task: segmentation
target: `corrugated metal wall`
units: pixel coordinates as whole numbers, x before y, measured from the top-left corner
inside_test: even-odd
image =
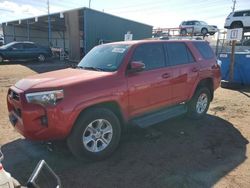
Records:
[[[152,26],[135,22],[125,19],[104,13],[90,9],[86,8],[84,10],[84,25],[85,49],[86,47],[85,52],[87,52],[91,50],[94,46],[98,45],[100,39],[101,40],[102,40],[110,42],[119,41],[123,41],[124,39],[124,35],[130,30],[133,35],[133,40],[143,39],[152,37]]]
[[[15,29],[13,25],[4,25],[4,32],[5,42],[6,44],[11,42],[14,41],[14,37],[16,41],[28,41],[28,33],[27,28],[21,27],[20,28],[17,24],[15,27]],[[48,32],[46,31],[42,31],[33,29],[31,25],[30,27],[29,34],[29,41],[35,42],[39,44],[44,46],[48,46]],[[58,47],[63,48],[63,46],[62,31],[61,33],[56,31],[54,33],[52,30],[52,36],[51,40],[53,48],[54,47]],[[65,40],[65,45],[67,50],[68,48],[68,44],[69,42],[67,37]]]

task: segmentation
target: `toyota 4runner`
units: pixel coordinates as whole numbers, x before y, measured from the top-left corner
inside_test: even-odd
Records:
[[[121,133],[128,124],[146,127],[176,116],[183,114],[196,118],[201,118],[207,111],[215,90],[220,85],[220,71],[214,54],[208,43],[204,41],[181,40],[163,41],[142,40],[138,41],[120,42],[100,45],[92,49],[81,61],[75,69],[71,68],[31,76],[19,81],[8,90],[7,101],[10,121],[16,130],[28,139],[47,141],[65,139],[72,153],[79,157],[87,157],[93,159],[103,159],[112,153],[118,145]]]

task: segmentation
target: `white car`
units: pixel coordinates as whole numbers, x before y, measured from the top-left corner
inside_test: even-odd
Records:
[[[237,28],[242,28],[246,31],[250,31],[250,10],[243,10],[239,11],[231,12],[228,16],[225,21],[224,28],[230,29]]]
[[[180,34],[183,35],[190,34],[199,35],[203,35],[203,36],[207,34],[214,35],[218,30],[217,26],[213,25],[209,25],[205,22],[203,21],[191,20],[189,21],[184,21],[180,24],[179,29],[180,27]]]

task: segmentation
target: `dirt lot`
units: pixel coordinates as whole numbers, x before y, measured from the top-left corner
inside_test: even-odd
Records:
[[[63,145],[63,143],[58,143],[54,146],[53,151],[49,151],[45,144],[30,142],[24,139],[13,130],[8,120],[6,105],[6,94],[9,86],[13,84],[18,80],[29,75],[65,67],[68,65],[61,63],[54,63],[38,64],[33,63],[29,64],[22,64],[0,65],[0,143],[5,154],[4,166],[9,171],[21,182],[25,183],[32,171],[38,161],[43,158],[50,164],[62,180],[64,187],[125,187],[160,187],[169,188],[180,187],[210,187],[225,188],[233,187],[250,188],[250,148],[248,142],[250,138],[250,89],[248,88],[237,91],[222,89],[218,89],[215,94],[215,98],[210,107],[209,114],[204,119],[196,121],[190,120],[186,118],[179,118],[167,121],[148,129],[130,128],[128,132],[123,137],[119,148],[110,158],[104,161],[96,162],[90,162],[76,161],[75,159]]]

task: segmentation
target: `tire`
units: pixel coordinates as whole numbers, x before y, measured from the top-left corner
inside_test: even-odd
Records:
[[[0,63],[3,63],[4,60],[1,54],[0,56]]]
[[[116,116],[113,112],[105,108],[94,108],[87,111],[80,115],[75,124],[72,131],[67,140],[67,144],[70,150],[77,158],[81,159],[100,160],[104,159],[109,156],[114,152],[118,145],[120,140],[121,132],[121,127],[120,122]]]
[[[181,29],[181,30],[180,34],[183,35],[187,35],[187,30],[185,29]]]
[[[207,28],[203,28],[201,29],[201,33],[204,37],[208,32]]]
[[[45,55],[43,54],[39,54],[38,57],[39,62],[44,62],[46,59]]]
[[[193,119],[199,119],[203,117],[206,113],[209,107],[209,105],[211,101],[211,94],[208,88],[204,87],[200,87],[202,88],[198,88],[195,93],[191,100],[189,101],[188,106],[188,116]]]
[[[214,32],[210,32],[209,35],[214,35],[216,33]]]

